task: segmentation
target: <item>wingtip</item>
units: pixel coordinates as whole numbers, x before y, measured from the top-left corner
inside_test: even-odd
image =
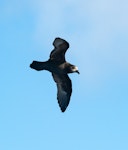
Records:
[[[60,109],[63,114],[65,112],[67,107],[66,108],[61,106],[59,103],[59,105]]]
[[[66,111],[67,107],[60,107],[62,113],[64,113]]]
[[[64,113],[66,109],[61,109],[62,113]]]
[[[53,45],[56,47],[57,47],[62,44],[65,43],[66,49],[70,48],[69,47],[69,43],[65,40],[61,38],[58,37],[54,39],[56,40],[53,41]]]

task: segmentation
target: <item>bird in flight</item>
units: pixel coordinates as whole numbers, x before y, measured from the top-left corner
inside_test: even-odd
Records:
[[[33,61],[30,65],[31,68],[37,70],[37,71],[44,70],[50,71],[52,74],[53,78],[57,85],[57,95],[58,103],[62,112],[64,112],[66,109],[69,103],[72,91],[72,83],[68,75],[68,73],[73,73],[75,72],[79,74],[78,67],[67,62],[65,58],[65,54],[68,48],[69,48],[69,44],[66,40],[59,38],[55,38],[54,43],[53,41],[54,50],[52,50],[50,54],[50,58],[46,61],[45,62]]]

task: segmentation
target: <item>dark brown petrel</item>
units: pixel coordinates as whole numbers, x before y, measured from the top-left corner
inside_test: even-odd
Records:
[[[59,38],[56,38],[53,43],[54,47],[54,50],[51,52],[49,60],[44,62],[33,61],[30,65],[31,68],[37,70],[37,71],[44,70],[50,71],[52,74],[53,78],[57,85],[58,93],[57,91],[57,96],[58,102],[62,112],[64,112],[66,109],[69,103],[72,91],[72,83],[69,77],[68,78],[68,73],[72,73],[77,72],[79,75],[78,67],[75,66],[67,62],[66,62],[65,58],[65,54],[67,50],[69,47],[69,43],[63,39]]]

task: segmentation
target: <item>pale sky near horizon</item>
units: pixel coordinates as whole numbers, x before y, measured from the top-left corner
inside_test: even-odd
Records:
[[[48,0],[25,0],[20,1],[18,0],[5,0],[0,2],[0,45],[1,53],[0,66],[1,70],[0,79],[1,86],[0,103],[0,150],[61,150],[120,150],[128,150],[128,1],[124,0],[74,0],[67,0],[63,1],[55,0],[52,1]],[[66,59],[71,63],[78,66],[81,75],[73,74],[69,75],[72,81],[73,87],[73,91],[70,103],[65,113],[61,113],[56,97],[57,89],[50,73],[46,71],[38,72],[29,68],[29,64],[34,60],[43,61],[47,60],[53,47],[52,43],[57,36],[65,39],[70,43],[70,47],[66,54]]]

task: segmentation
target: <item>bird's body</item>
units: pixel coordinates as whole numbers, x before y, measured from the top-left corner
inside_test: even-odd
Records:
[[[46,70],[52,72],[50,73],[65,74],[72,73],[71,69],[70,71],[70,66],[74,66],[70,64],[71,63],[66,62],[59,64],[58,62],[54,62],[54,61],[49,60],[44,62],[33,61],[33,63],[29,66],[32,68],[38,71],[42,70]]]
[[[44,62],[33,61],[30,67],[38,71],[42,70],[46,70],[51,72],[54,80],[56,82],[58,90],[57,97],[59,105],[63,113],[65,111],[69,103],[71,94],[72,92],[72,85],[71,81],[68,76],[68,75],[66,74],[75,72],[79,73],[77,67],[67,62],[66,62],[65,58],[65,54],[67,50],[69,47],[69,43],[66,41],[60,38],[56,38],[53,43],[55,49],[51,52],[49,60]]]

